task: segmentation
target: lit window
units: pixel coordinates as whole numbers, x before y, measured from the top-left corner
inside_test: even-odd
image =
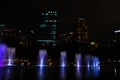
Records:
[[[57,11],[54,12],[57,13]]]
[[[41,14],[44,15],[44,13]]]
[[[52,20],[49,20],[49,22],[52,22]]]
[[[32,31],[31,29],[31,33],[34,33],[33,29]]]
[[[46,27],[46,25],[45,24],[41,24],[40,27]]]
[[[54,20],[54,22],[57,22],[57,20]]]
[[[49,15],[47,12],[46,15]]]
[[[20,33],[23,31],[19,30],[19,34]]]
[[[57,16],[56,12],[54,15]]]
[[[51,13],[49,10],[48,13]]]

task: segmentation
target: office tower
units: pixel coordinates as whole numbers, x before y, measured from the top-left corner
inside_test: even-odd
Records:
[[[81,43],[87,43],[88,41],[88,31],[87,20],[86,22],[85,18],[78,18],[76,22],[76,26],[74,27],[76,27],[75,31],[76,35],[75,33],[76,37],[76,42]]]
[[[87,53],[88,39],[88,23],[86,19],[84,18],[77,18],[76,22],[75,23],[75,32],[74,30],[75,35],[76,47],[75,45],[76,49],[76,52],[80,52],[82,54],[86,54]]]
[[[37,41],[43,46],[50,46],[54,47],[56,44],[56,35],[57,21],[58,12],[57,11],[53,11],[49,10],[50,11],[42,11],[41,16],[41,20],[40,18],[41,22],[39,27],[38,40]]]

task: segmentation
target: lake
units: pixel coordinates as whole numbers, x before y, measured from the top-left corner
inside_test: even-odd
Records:
[[[18,66],[4,67],[0,67],[0,80],[120,80],[120,63],[112,63],[110,64],[103,64],[100,66],[84,67],[76,67],[72,66],[66,67],[53,66],[49,67],[45,67],[31,66],[23,67],[25,66]]]

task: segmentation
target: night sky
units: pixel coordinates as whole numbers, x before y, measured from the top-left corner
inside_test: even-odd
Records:
[[[59,14],[59,30],[60,32],[71,31],[73,30],[75,26],[74,25],[76,24],[74,24],[77,17],[85,17],[88,21],[89,37],[91,41],[98,41],[105,42],[112,41],[113,37],[113,32],[116,27],[119,27],[120,21],[120,9],[119,11],[120,5],[119,6],[120,1],[118,0],[4,0],[4,2],[0,2],[1,6],[0,4],[0,23],[13,24],[38,24],[40,21],[40,12],[41,10],[52,9],[50,10],[54,9],[58,10]]]

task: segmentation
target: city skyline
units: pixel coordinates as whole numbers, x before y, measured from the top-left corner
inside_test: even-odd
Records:
[[[119,26],[120,22],[119,21],[120,16],[119,15],[119,2],[118,0],[116,1],[111,0],[107,1],[101,0],[97,1],[93,0],[92,1],[84,0],[76,0],[72,1],[64,0],[57,0],[59,1],[51,0],[30,0],[29,1],[23,0],[17,0],[19,1],[11,0],[13,1],[2,2],[1,8],[0,19],[0,23],[13,24],[35,24],[39,23],[40,19],[40,14],[41,10],[52,9],[58,10],[59,12],[59,22],[60,20],[59,29],[60,33],[65,32],[71,31],[74,29],[75,25],[75,20],[80,17],[82,17],[87,18],[88,22],[89,37],[91,41],[98,41],[105,42],[112,41],[113,37],[114,28]]]

